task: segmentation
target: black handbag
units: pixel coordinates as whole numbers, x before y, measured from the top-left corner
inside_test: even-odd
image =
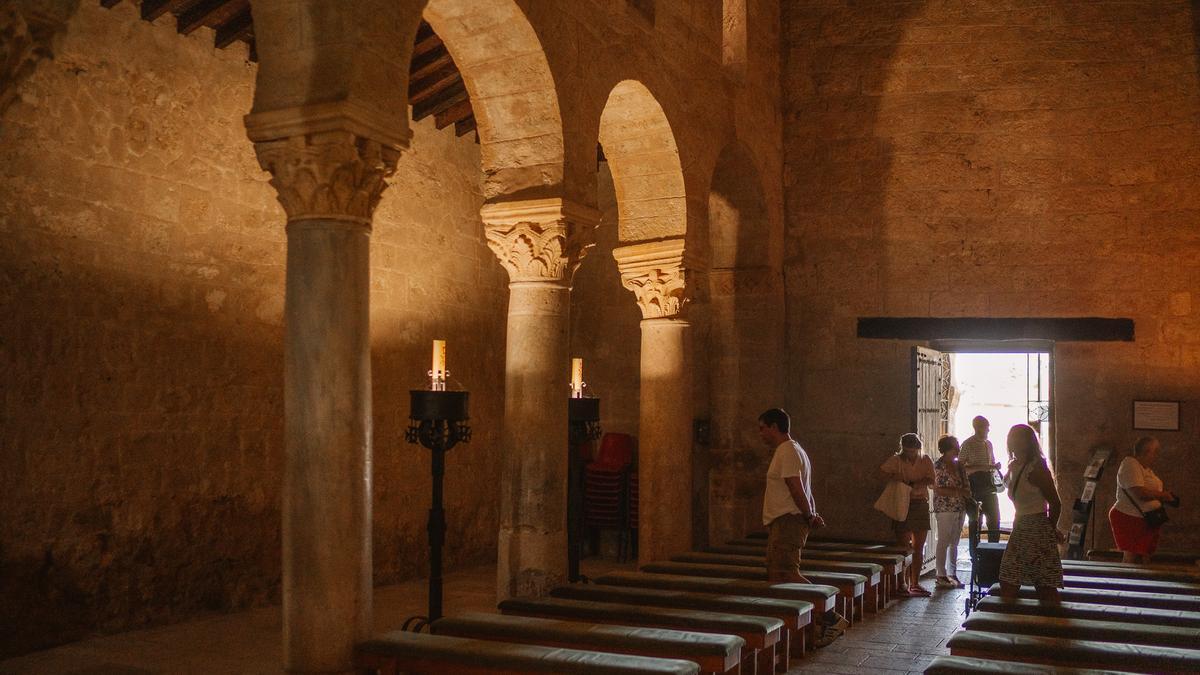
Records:
[[[1161,506],[1155,509],[1148,511],[1143,511],[1136,499],[1123,487],[1122,490],[1138,510],[1141,514],[1148,528],[1153,529],[1159,528],[1169,520],[1165,506]]]

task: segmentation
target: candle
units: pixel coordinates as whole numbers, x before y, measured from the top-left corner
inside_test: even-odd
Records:
[[[572,377],[571,381],[572,397],[577,398],[582,398],[583,378],[583,358],[572,358]]]
[[[432,363],[431,374],[433,389],[436,390],[442,388],[438,385],[444,385],[446,378],[446,342],[443,340],[433,340],[432,349]]]

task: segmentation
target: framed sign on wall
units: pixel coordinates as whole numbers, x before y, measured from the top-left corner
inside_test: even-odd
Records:
[[[1180,401],[1133,401],[1133,429],[1141,430],[1179,431],[1179,423]]]

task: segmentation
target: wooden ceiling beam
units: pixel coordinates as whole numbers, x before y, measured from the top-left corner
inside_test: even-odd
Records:
[[[222,49],[227,47],[238,39],[247,40],[253,35],[252,28],[252,18],[250,9],[247,5],[239,12],[223,23],[216,27],[215,42],[216,47]]]
[[[460,120],[459,120],[454,123],[455,133],[458,138],[473,131],[477,131],[477,124],[476,119],[473,115]],[[478,133],[475,137],[475,143],[479,142]]]
[[[445,91],[443,96],[413,106],[413,120],[418,121],[430,115],[434,115],[447,109],[456,104],[469,99],[465,86],[460,84]]]
[[[410,82],[409,91],[409,103],[415,105],[434,97],[439,93],[463,82],[460,74],[451,64],[436,74],[415,82]]]
[[[410,82],[424,78],[437,71],[447,65],[453,66],[453,62],[447,50],[443,49],[431,51],[419,59],[413,59],[410,68]]]
[[[140,9],[140,14],[142,19],[148,21],[154,21],[169,11],[174,0],[143,0]]]
[[[121,0],[100,0],[100,5],[104,8],[110,9],[120,3]]]
[[[207,25],[223,11],[233,0],[200,0],[180,13],[177,18],[177,30],[180,34],[189,35],[200,27]]]
[[[435,119],[436,128],[441,129],[452,124],[473,116],[473,110],[470,99],[460,102],[436,114]]]

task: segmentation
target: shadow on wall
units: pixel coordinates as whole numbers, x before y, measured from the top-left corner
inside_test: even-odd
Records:
[[[870,312],[923,314],[928,310],[895,304],[903,279],[884,280],[888,180],[895,160],[895,141],[879,133],[881,107],[895,57],[910,20],[926,3],[832,5],[802,2],[784,4],[784,120],[786,244],[784,265],[790,381],[786,405],[793,418],[794,435],[809,452],[813,464],[815,497],[832,535],[891,538],[887,522],[868,517],[879,483],[875,471],[908,425],[908,365],[906,348],[884,341],[870,343],[856,339],[856,317]]]

